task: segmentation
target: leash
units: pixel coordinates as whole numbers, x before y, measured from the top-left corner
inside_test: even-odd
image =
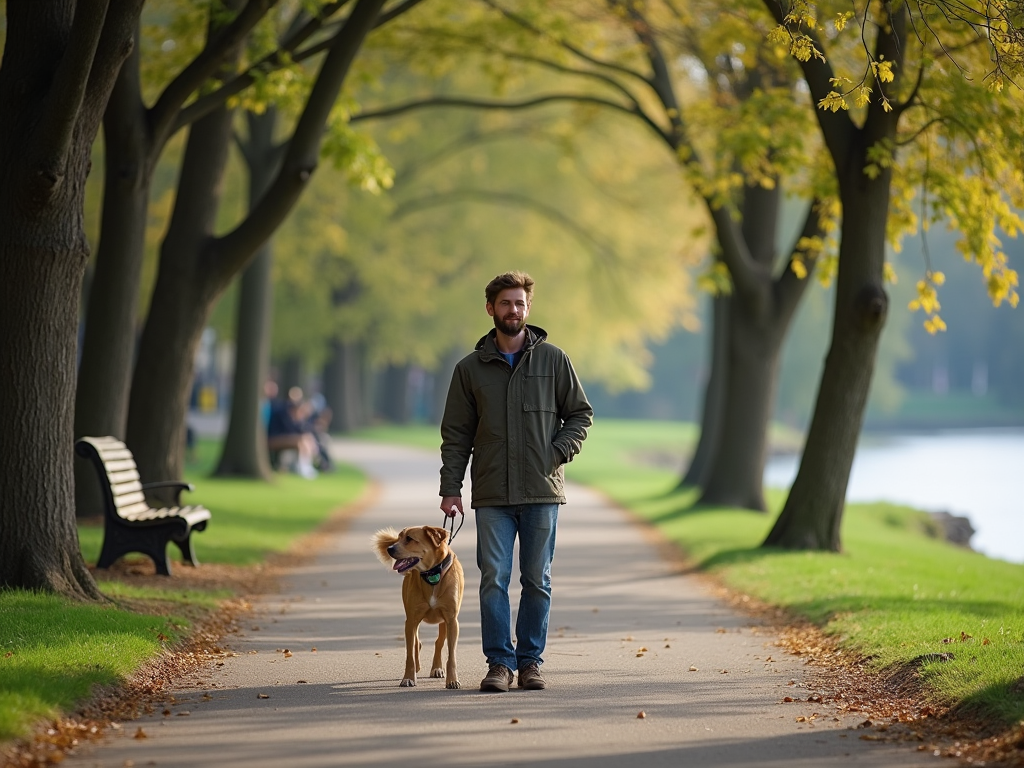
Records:
[[[448,520],[450,519],[452,528],[449,534],[448,543],[450,546],[456,535],[461,529],[462,525],[464,524],[465,514],[461,512],[461,518],[457,529],[456,530],[454,517],[449,518],[447,514],[444,515],[443,528],[447,531]]]

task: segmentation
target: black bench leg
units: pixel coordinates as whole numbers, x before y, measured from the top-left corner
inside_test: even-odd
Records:
[[[195,555],[192,542],[191,530],[182,541],[175,538],[174,542],[181,552],[183,557],[184,562],[194,567],[200,565]]]
[[[104,569],[108,568],[117,560],[124,555],[135,552],[148,556],[153,560],[157,574],[170,577],[170,560],[167,554],[167,544],[169,537],[166,531],[125,531],[117,527],[106,529],[100,555],[97,564],[97,568]]]

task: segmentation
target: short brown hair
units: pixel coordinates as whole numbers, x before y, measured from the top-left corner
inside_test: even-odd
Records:
[[[499,293],[504,290],[512,288],[521,288],[525,290],[528,304],[532,303],[532,298],[535,281],[525,272],[516,270],[501,274],[492,279],[485,288],[486,303],[493,305]]]

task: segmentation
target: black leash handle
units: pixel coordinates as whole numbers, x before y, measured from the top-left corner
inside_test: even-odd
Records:
[[[464,523],[465,515],[464,513],[458,513],[461,514],[461,518],[457,529],[456,530],[454,516],[450,517],[446,514],[444,515],[443,528],[447,531],[448,529],[447,524],[450,519],[452,527],[449,536],[448,543],[450,546],[452,542]]]

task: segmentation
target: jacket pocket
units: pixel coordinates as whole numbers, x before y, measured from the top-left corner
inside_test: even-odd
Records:
[[[503,498],[507,496],[508,474],[508,464],[505,453],[506,449],[504,441],[493,441],[480,444],[474,446],[470,473],[472,484],[472,495],[474,499],[484,499]]]

